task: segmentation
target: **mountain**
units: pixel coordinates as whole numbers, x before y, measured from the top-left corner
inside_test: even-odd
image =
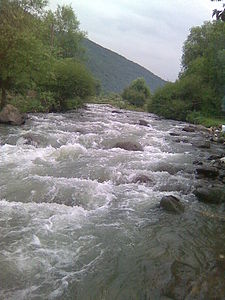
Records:
[[[112,92],[119,93],[135,79],[139,77],[143,77],[150,88],[151,92],[153,92],[159,87],[163,86],[167,82],[162,79],[143,67],[110,50],[103,47],[99,45],[88,39],[83,39],[83,45],[86,49],[86,62],[87,66],[94,75],[94,76],[100,80],[102,87],[103,91],[108,92]]]

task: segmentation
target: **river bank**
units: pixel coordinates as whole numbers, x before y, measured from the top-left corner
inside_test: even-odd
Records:
[[[212,136],[206,129],[198,126],[191,127],[186,123],[163,119],[149,113],[120,110],[108,105],[89,104],[85,110],[61,114],[30,114],[26,124],[19,127],[0,125],[0,220],[1,248],[0,263],[1,299],[122,299],[224,299],[224,274],[225,240],[224,203],[208,203],[201,201],[196,194],[196,189],[224,188],[224,172],[222,166],[216,166],[224,155],[224,145],[210,140]],[[178,198],[184,207],[184,211],[180,213],[169,212],[160,206],[161,198],[171,196]]]

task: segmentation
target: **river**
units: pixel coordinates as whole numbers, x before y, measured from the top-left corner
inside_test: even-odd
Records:
[[[89,104],[86,110],[61,114],[31,114],[25,126],[20,127],[0,126],[0,300],[76,299],[80,300],[181,299],[225,299],[225,294],[221,294],[221,284],[224,284],[224,270],[217,266],[224,263],[223,258],[225,254],[225,223],[211,216],[224,213],[224,207],[204,204],[198,201],[192,192],[199,184],[208,185],[206,180],[196,178],[194,161],[205,159],[215,151],[219,152],[224,150],[215,144],[209,149],[201,149],[192,145],[196,141],[205,136],[204,132],[187,133],[182,131],[185,123],[161,119],[151,114],[127,111],[113,112],[112,106]],[[177,215],[167,212],[159,208],[160,199],[166,195],[176,195],[185,205],[185,213]],[[139,142],[145,151],[128,151],[112,147],[119,141]],[[135,178],[140,175],[147,175],[150,180],[145,183],[135,182]],[[140,118],[150,123],[148,127],[138,125]],[[179,133],[181,141],[177,141],[177,137],[169,135],[171,132]]]

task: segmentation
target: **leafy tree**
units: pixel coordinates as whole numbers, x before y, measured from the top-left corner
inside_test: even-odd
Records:
[[[218,20],[221,20],[225,22],[225,4],[223,4],[223,9],[221,10],[214,9],[213,12],[212,17],[216,16],[217,21]],[[210,0],[214,2],[216,2],[214,1],[220,2],[224,0]]]
[[[87,70],[84,65],[79,62],[77,62],[72,59],[64,59],[58,61],[55,66],[54,71],[55,77],[51,84],[50,88],[55,94],[59,102],[60,109],[64,110],[66,106],[66,100],[71,99],[79,98],[84,99],[90,96],[95,94],[96,81],[92,76]]]
[[[79,23],[73,10],[71,6],[65,5],[61,6],[58,6],[56,12],[48,11],[45,17],[45,22],[47,30],[46,34],[46,38],[47,38],[52,49],[55,47],[58,49],[58,56],[65,58],[79,58],[81,50],[80,43],[83,38],[85,34],[79,28]]]
[[[2,93],[1,108],[6,104],[6,91],[13,87],[20,86],[21,84],[25,85],[29,82],[34,82],[37,77],[44,74],[49,70],[50,56],[48,49],[38,37],[37,20],[30,12],[35,12],[39,14],[44,5],[44,1],[11,1],[1,0],[0,13],[1,22],[0,23],[0,86]],[[31,8],[32,3],[35,5]]]
[[[138,78],[132,82],[129,87],[125,88],[122,94],[122,98],[125,100],[126,100],[131,104],[140,107],[144,105],[147,99],[149,99],[151,95],[150,90],[145,81],[144,78]]]
[[[183,50],[182,65],[183,67],[178,79],[175,83],[171,83],[167,85],[162,89],[156,92],[148,106],[149,111],[155,112],[164,116],[172,118],[183,119],[188,117],[189,112],[200,112],[207,116],[218,116],[222,115],[222,111],[225,92],[225,51],[224,47],[225,43],[225,23],[221,21],[217,21],[212,23],[208,22],[205,23],[201,26],[192,28],[188,37],[184,44]],[[183,106],[182,108],[181,102],[183,100]]]

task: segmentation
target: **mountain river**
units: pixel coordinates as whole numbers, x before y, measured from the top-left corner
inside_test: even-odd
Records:
[[[225,149],[220,145],[213,144],[210,149],[202,149],[192,145],[200,139],[204,139],[207,132],[197,131],[190,133],[182,131],[186,123],[162,119],[152,114],[121,110],[113,113],[114,108],[108,105],[98,105],[90,104],[84,110],[62,114],[31,114],[25,125],[20,127],[0,126],[0,300],[41,300],[45,299],[80,300],[100,300],[215,299],[225,299],[225,269],[224,265],[225,247],[225,219],[215,217],[224,215],[224,205],[208,205],[198,201],[193,192],[198,185],[208,185],[209,181],[196,177],[195,173],[196,165],[192,162],[204,160],[215,152],[222,153]],[[166,195],[173,195],[179,198],[185,206],[185,212],[181,214],[170,213],[159,207],[160,199]],[[120,141],[139,142],[145,151],[127,151],[113,146]],[[145,182],[138,182],[136,177],[145,175],[150,179]],[[149,123],[149,127],[138,125],[141,118]],[[177,133],[180,140],[169,133]]]

